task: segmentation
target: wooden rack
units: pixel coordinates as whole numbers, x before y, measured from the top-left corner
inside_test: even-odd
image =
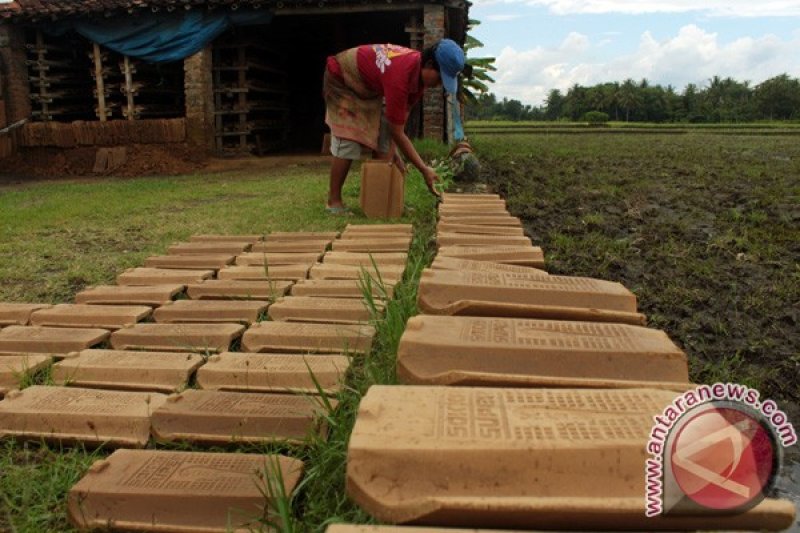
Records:
[[[133,120],[155,118],[178,118],[184,116],[184,84],[182,62],[159,65],[151,65],[104,48],[75,35],[56,37],[45,36],[41,31],[30,30],[27,43],[28,63],[34,121],[51,121],[98,120],[102,122],[117,119]]]
[[[124,99],[124,116],[129,119],[170,118],[176,118],[184,115],[185,106],[184,99],[183,66],[181,62],[156,65],[126,57],[118,64],[125,81],[121,88],[121,93]]]
[[[259,155],[286,147],[289,128],[288,81],[281,56],[269,47],[257,42],[232,35],[215,42],[213,50],[213,82],[215,110],[215,143],[217,152],[222,155],[229,154],[255,153]]]
[[[90,118],[92,107],[92,92],[91,79],[86,74],[89,64],[86,58],[79,53],[74,39],[67,37],[54,38],[45,36],[42,31],[28,31],[26,47],[28,54],[27,64],[31,89],[30,93],[33,119],[38,121],[71,120]]]
[[[107,50],[103,50],[94,43],[92,54],[94,61],[93,75],[96,83],[95,95],[104,95],[97,98],[97,116],[101,122],[111,118],[119,118],[133,120],[155,118],[175,118],[183,116],[184,106],[183,71],[181,64],[151,65],[136,59]]]

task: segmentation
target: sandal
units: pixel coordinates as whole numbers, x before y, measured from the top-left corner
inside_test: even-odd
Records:
[[[340,216],[343,215],[353,215],[349,208],[342,206],[343,207],[333,206],[326,206],[326,210],[328,214]]]

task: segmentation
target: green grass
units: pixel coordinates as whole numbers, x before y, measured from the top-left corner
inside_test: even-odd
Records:
[[[421,139],[414,142],[419,153],[426,161],[435,160],[440,160],[448,156],[450,148],[446,145],[440,142],[435,141],[431,139]]]
[[[313,169],[299,168],[263,172],[242,172],[162,178],[120,179],[102,179],[85,182],[39,182],[26,186],[0,187],[0,301],[65,302],[87,285],[110,282],[125,268],[140,266],[148,255],[165,252],[167,245],[197,233],[261,233],[273,230],[336,230],[351,222],[367,223],[363,217],[330,217],[323,208],[327,187],[327,168],[319,167]],[[357,207],[358,175],[354,169],[345,189],[346,202]],[[410,178],[408,200],[412,206],[420,199],[417,180]]]
[[[665,123],[630,123],[613,121],[599,127],[583,122],[554,121],[550,122],[522,121],[518,122],[506,121],[470,121],[465,126],[465,130],[473,144],[488,135],[516,136],[537,134],[545,136],[564,135],[597,136],[601,135],[616,136],[624,135],[636,138],[640,136],[667,135],[707,136],[708,135],[773,137],[800,136],[800,122],[711,123],[707,124]]]
[[[648,129],[652,128],[673,129],[711,130],[718,129],[793,129],[800,128],[800,121],[764,121],[733,123],[664,123],[640,122],[608,121],[608,127],[634,129],[643,128]],[[587,122],[560,121],[513,121],[471,120],[466,122],[465,127],[475,129],[514,128],[564,128],[587,127]]]
[[[141,266],[146,256],[165,252],[167,245],[197,233],[264,233],[270,231],[339,230],[349,223],[386,222],[366,220],[357,209],[353,217],[333,217],[323,211],[327,184],[327,167],[296,168],[262,172],[236,172],[164,178],[100,179],[89,182],[32,182],[26,185],[0,188],[0,301],[68,303],[76,292],[88,285],[113,282],[116,275],[127,267]],[[284,531],[322,531],[327,523],[339,521],[368,522],[370,518],[349,501],[344,490],[346,447],[361,397],[373,383],[395,383],[395,350],[408,317],[416,313],[416,286],[422,268],[431,261],[431,242],[434,232],[435,204],[418,173],[412,172],[406,183],[407,216],[400,221],[416,225],[405,278],[395,288],[394,298],[386,305],[385,313],[375,324],[377,332],[372,352],[355,358],[335,410],[321,409],[330,433],[327,440],[311,435],[304,446],[284,443],[232,446],[210,450],[258,453],[282,452],[305,461],[306,470],[298,491],[290,498],[281,492],[274,476],[268,477],[262,490],[275,500],[260,521],[264,527],[277,526]],[[84,474],[91,463],[111,450],[87,451],[80,447],[57,447],[6,440],[0,448],[0,529],[22,533],[71,531],[65,512],[66,491]],[[358,173],[354,169],[345,188],[345,201],[351,206],[358,205]],[[158,449],[209,449],[180,444],[150,443]],[[49,383],[49,373],[44,371],[23,384]],[[443,149],[429,146],[433,153]]]
[[[105,453],[88,451],[81,447],[64,448],[33,443],[21,443],[11,440],[5,440],[0,446],[0,516],[0,530],[18,532],[40,532],[59,531],[70,528],[65,522],[66,514],[66,493],[84,474],[92,463]]]

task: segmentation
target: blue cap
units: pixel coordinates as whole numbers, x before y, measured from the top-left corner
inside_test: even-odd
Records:
[[[457,94],[457,76],[465,66],[465,56],[461,47],[455,41],[448,39],[442,39],[438,44],[434,55],[439,67],[442,84],[448,94]]]

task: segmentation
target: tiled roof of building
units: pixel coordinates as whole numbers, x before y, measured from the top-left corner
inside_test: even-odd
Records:
[[[273,0],[10,0],[0,0],[0,19],[19,16],[29,18],[47,18],[86,14],[106,13],[121,10],[132,12],[136,10],[144,9],[172,11],[178,9],[189,9],[195,6],[220,7],[236,7],[240,6],[265,7],[284,3]],[[296,3],[290,0],[285,3]]]
[[[109,16],[113,13],[134,13],[138,11],[150,10],[154,12],[165,11],[187,10],[195,7],[236,9],[240,7],[262,8],[271,10],[317,8],[348,6],[358,9],[364,9],[368,3],[370,8],[382,5],[396,9],[401,7],[399,2],[391,3],[395,0],[0,0],[0,20],[16,18],[32,21],[49,20],[71,16],[90,15]],[[470,0],[406,0],[406,5],[417,4],[420,8],[425,4],[441,4],[461,10],[464,19],[459,35],[458,28],[451,28],[451,37],[463,41],[467,20],[466,12],[471,4]]]
[[[54,18],[74,15],[108,13],[120,10],[131,12],[142,9],[173,11],[177,9],[189,9],[195,6],[218,7],[229,7],[234,9],[239,6],[258,7],[280,7],[292,5],[300,6],[307,5],[321,7],[325,5],[377,3],[390,3],[394,0],[0,0],[0,21],[4,18],[21,17],[33,19]],[[423,0],[423,3],[444,3],[456,7],[465,7],[469,5],[468,0]]]

